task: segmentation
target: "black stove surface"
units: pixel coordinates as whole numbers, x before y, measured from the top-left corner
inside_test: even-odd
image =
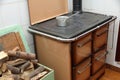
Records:
[[[72,38],[85,32],[103,23],[112,18],[112,16],[109,16],[98,14],[86,12],[83,12],[85,13],[75,15],[71,18],[69,20],[68,26],[62,27],[57,26],[57,24],[56,19],[53,19],[40,23],[30,27],[32,29],[43,32],[49,34],[56,36],[57,36],[68,39],[68,38]]]

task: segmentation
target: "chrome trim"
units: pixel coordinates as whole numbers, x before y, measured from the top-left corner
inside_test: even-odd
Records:
[[[88,31],[84,32],[84,33],[73,38],[67,39],[60,37],[55,36],[45,33],[38,31],[28,28],[28,32],[29,31],[33,33],[39,34],[44,36],[52,38],[63,42],[71,42],[76,40],[80,38],[80,37],[85,35],[90,32],[94,31],[94,30],[99,28],[104,25],[116,19],[116,17],[114,15],[113,18],[98,26]]]

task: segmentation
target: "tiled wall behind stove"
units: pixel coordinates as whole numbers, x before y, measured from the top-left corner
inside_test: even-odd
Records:
[[[31,50],[31,52],[34,52],[33,40],[32,36],[27,30],[28,26],[30,26],[29,19],[28,11],[27,0],[0,0],[0,28],[16,24],[18,24],[22,26],[23,30],[24,33],[29,46]]]

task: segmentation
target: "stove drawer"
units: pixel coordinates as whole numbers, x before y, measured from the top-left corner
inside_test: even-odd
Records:
[[[90,72],[91,62],[91,58],[89,58],[84,61],[79,65],[73,68],[73,80],[89,80],[90,76]]]
[[[78,64],[83,60],[91,55],[91,47],[92,39],[91,34],[91,33],[84,36],[77,41],[75,41],[72,45],[72,53],[73,65],[77,65]]]
[[[105,66],[105,62],[107,51],[106,53],[106,48],[102,50],[93,55],[92,62],[92,75],[96,73],[104,64]]]
[[[102,47],[107,44],[108,30],[108,25],[109,24],[105,25],[102,27],[96,30],[94,34],[93,47],[94,52],[98,50]]]
[[[97,73],[92,76],[90,80],[98,80],[104,75],[106,66],[104,65]]]

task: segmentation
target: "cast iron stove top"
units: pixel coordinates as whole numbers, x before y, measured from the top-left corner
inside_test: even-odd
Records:
[[[98,14],[87,12],[83,12],[82,14],[78,14],[74,15],[71,19],[70,17],[69,24],[70,25],[63,27],[61,27],[57,26],[57,24],[56,19],[53,19],[40,23],[30,27],[32,29],[42,32],[56,36],[68,39],[71,38],[72,38],[85,32],[105,22],[111,19],[113,17],[111,16],[110,16]]]

